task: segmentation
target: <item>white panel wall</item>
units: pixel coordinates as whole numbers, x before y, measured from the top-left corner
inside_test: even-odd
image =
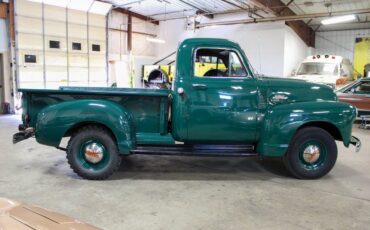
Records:
[[[42,88],[45,86],[43,70],[44,70],[43,47],[43,36],[42,8],[41,4],[29,1],[21,0],[16,2],[16,27],[18,63],[18,75],[19,87],[32,88]],[[25,63],[25,55],[36,55],[36,63]]]
[[[297,68],[300,62],[306,58],[309,54],[309,49],[303,40],[301,40],[297,34],[289,27],[285,27],[285,36],[284,57],[284,76],[290,76],[293,70]]]
[[[129,77],[128,66],[130,65],[129,60],[129,53],[127,47],[127,31],[128,19],[127,15],[113,11],[108,16],[108,28],[110,28],[108,33],[109,67],[109,85],[116,82],[129,82]],[[144,34],[150,34],[157,35],[159,26],[155,25],[152,23],[141,20],[135,17],[132,17],[132,28],[133,32],[132,41],[132,53],[131,51],[134,67],[134,74],[133,87],[142,87],[141,81],[142,71],[142,66],[145,64],[150,64],[157,60],[156,55],[157,50],[155,43],[147,42],[146,37],[150,36]]]
[[[185,30],[185,21],[181,19],[177,20],[162,22],[160,26],[159,38],[164,39],[166,43],[157,45],[157,53],[158,57],[162,57],[176,50],[180,42],[186,38],[193,37],[213,37],[229,39],[238,43],[245,52],[255,70],[262,74],[270,76],[289,76],[291,72],[296,66],[297,62],[301,61],[308,53],[308,48],[302,40],[288,27],[283,22],[237,25],[206,27],[195,31],[189,30]],[[223,16],[222,20],[228,20],[236,19],[239,17],[234,15],[230,18]],[[221,20],[217,16],[215,20]]]
[[[4,19],[0,19],[0,53],[7,52],[8,50],[8,36],[6,22]]]
[[[339,31],[317,32],[316,35],[316,49],[315,54],[330,54],[342,56],[348,58],[353,61],[354,50],[355,40],[356,37],[370,37],[370,29],[358,30]]]
[[[4,19],[0,19],[0,54],[2,54],[2,62],[0,62],[0,69],[0,73],[3,77],[3,79],[0,78],[0,84],[2,87],[0,90],[0,104],[5,101],[6,102],[13,104],[11,98],[11,83],[10,74],[9,53],[9,49],[8,30],[6,25],[6,21]]]
[[[107,86],[106,32],[106,17],[102,15],[90,14],[86,12],[68,9],[34,2],[26,0],[17,0],[16,5],[17,52],[18,58],[19,80],[19,88],[57,88],[61,86]],[[36,63],[25,63],[25,54],[32,55],[36,55]],[[50,47],[50,41],[55,41],[59,42],[59,48],[54,48]],[[79,43],[82,49],[78,50],[73,48],[73,43]],[[100,46],[100,50],[95,52],[92,48],[93,44]]]

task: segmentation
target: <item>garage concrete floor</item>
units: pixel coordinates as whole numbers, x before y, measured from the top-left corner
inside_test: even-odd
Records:
[[[0,116],[0,137],[2,148],[0,155],[0,196],[38,205],[66,214],[105,229],[238,229],[370,229],[370,130],[354,129],[354,134],[362,139],[363,147],[360,153],[355,153],[353,147],[346,149],[339,143],[339,157],[336,165],[329,175],[319,180],[305,181],[291,178],[278,160],[272,160],[264,162],[241,158],[224,158],[132,156],[124,161],[119,171],[108,181],[91,181],[83,180],[76,176],[69,167],[65,158],[65,153],[57,149],[40,145],[32,138],[13,146],[11,140],[12,134],[16,132],[20,121],[18,116]]]

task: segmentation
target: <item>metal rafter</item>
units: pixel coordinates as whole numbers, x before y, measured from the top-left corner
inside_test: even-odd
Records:
[[[263,8],[268,9],[276,15],[279,16],[296,16],[297,14],[295,13],[286,5],[280,0],[251,0],[251,3],[252,2],[259,7]],[[297,20],[299,21],[292,21],[286,22],[287,25],[292,28],[301,39],[309,46],[314,47],[315,45],[315,31],[303,21],[301,20]],[[280,10],[283,9],[285,10]]]
[[[205,16],[209,18],[213,18],[213,14],[211,13],[214,13],[207,10],[202,9],[196,6],[195,5],[184,0],[177,0],[180,2],[191,7],[195,9],[197,9],[197,13],[203,14],[204,13],[208,13]]]
[[[121,13],[129,15],[129,14],[133,17],[139,18],[139,19],[150,22],[156,25],[159,25],[159,21],[155,19],[148,16],[145,16],[138,13],[133,12],[127,9],[121,8],[114,8],[113,10]]]
[[[262,18],[264,17],[254,12],[253,11],[249,5],[248,8],[245,8],[228,0],[219,0],[221,1],[228,4],[243,10],[245,10],[252,14],[253,14],[261,18]],[[252,15],[251,17],[253,18]]]

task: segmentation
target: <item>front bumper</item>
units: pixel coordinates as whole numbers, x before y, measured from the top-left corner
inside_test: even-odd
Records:
[[[17,133],[13,135],[13,144],[15,144],[19,142],[34,136],[34,128],[30,127],[26,128],[22,125],[20,125],[18,129],[19,129],[20,132],[17,132]]]
[[[350,140],[350,144],[354,145],[356,148],[356,152],[359,152],[361,148],[361,142],[357,137],[353,136],[352,136]]]

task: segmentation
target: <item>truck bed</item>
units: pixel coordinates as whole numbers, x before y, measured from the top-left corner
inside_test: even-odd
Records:
[[[29,118],[29,126],[34,127],[39,112],[45,107],[67,101],[83,99],[95,99],[112,101],[122,106],[129,111],[133,118],[137,135],[139,136],[163,134],[167,134],[168,126],[168,118],[169,98],[171,94],[171,90],[159,89],[143,89],[121,88],[80,87],[62,87],[56,90],[44,89],[18,89],[22,94],[22,99],[24,108],[23,115],[28,114]]]

